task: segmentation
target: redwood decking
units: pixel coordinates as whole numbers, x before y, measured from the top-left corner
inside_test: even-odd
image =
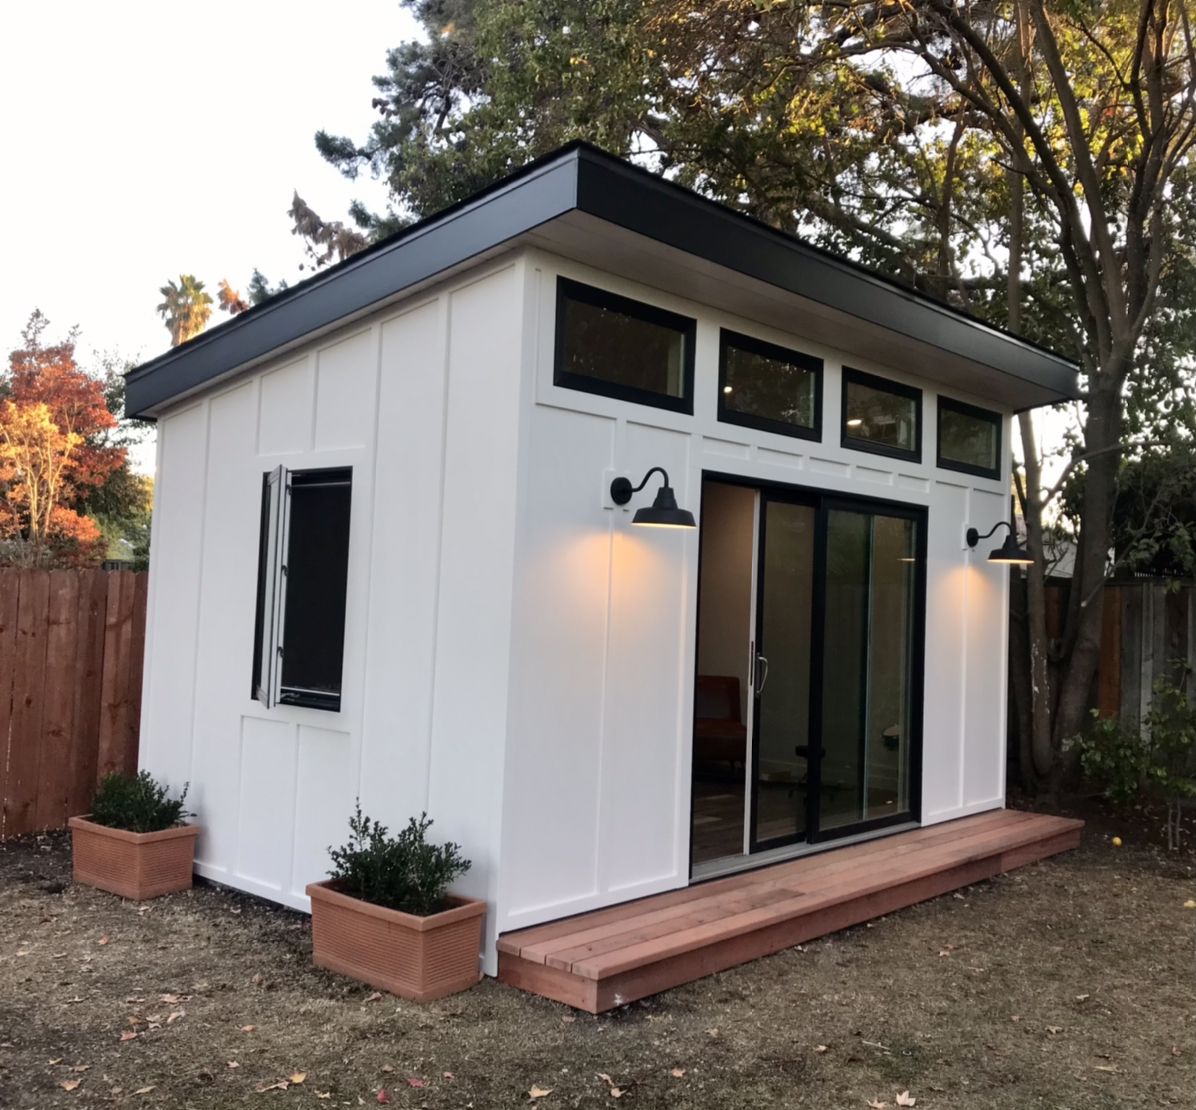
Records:
[[[1079,846],[1082,821],[1002,809],[889,836],[502,935],[498,940],[499,980],[595,1014],[936,896]]]

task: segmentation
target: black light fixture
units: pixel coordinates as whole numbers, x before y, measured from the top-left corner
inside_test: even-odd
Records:
[[[653,473],[660,473],[663,483],[655,498],[652,506],[638,509],[632,519],[632,524],[641,526],[683,528],[693,528],[697,525],[691,512],[679,508],[666,471],[659,466],[650,468],[639,485],[633,486],[626,477],[616,477],[610,485],[610,499],[617,505],[626,505],[634,494],[644,488]]]
[[[989,562],[1019,565],[1031,565],[1035,561],[1017,541],[1016,533],[1010,522],[1001,520],[987,532],[981,535],[975,527],[968,527],[965,537],[968,548],[975,548],[980,540],[989,538],[1002,526],[1009,528],[1009,534],[1001,546],[992,550],[987,557]]]

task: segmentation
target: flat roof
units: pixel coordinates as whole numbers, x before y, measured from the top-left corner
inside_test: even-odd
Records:
[[[816,247],[583,142],[570,143],[469,198],[419,222],[129,371],[125,403],[129,415],[152,419],[164,406],[276,351],[382,305],[405,290],[519,240],[534,241],[537,229],[581,214],[830,310],[897,334],[1001,378],[1001,393],[1017,399],[1012,407],[1029,408],[1078,396],[1077,365],[1060,355],[839,256]]]

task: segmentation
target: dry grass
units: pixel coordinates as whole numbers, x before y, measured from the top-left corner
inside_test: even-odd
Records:
[[[384,1087],[394,1106],[485,1110],[530,1104],[530,1088],[552,1089],[539,1107],[866,1108],[870,1098],[894,1106],[896,1093],[909,1089],[919,1108],[1080,1108],[1190,1106],[1196,1087],[1196,912],[1182,907],[1196,892],[1192,856],[1166,856],[1148,847],[1115,849],[1097,832],[1083,850],[594,1019],[488,981],[466,994],[425,1006],[406,1003],[311,968],[307,919],[210,886],[141,906],[70,884],[68,847],[60,837],[0,845],[0,1107],[90,1107],[373,1106]],[[259,1089],[301,1071],[303,1083],[259,1093]]]

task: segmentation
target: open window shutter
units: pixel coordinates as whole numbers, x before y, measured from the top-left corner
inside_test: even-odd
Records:
[[[264,589],[259,682],[255,697],[267,707],[277,704],[281,674],[281,657],[282,629],[285,610],[285,571],[287,496],[289,473],[285,467],[279,465],[267,476],[265,491],[267,506]]]

